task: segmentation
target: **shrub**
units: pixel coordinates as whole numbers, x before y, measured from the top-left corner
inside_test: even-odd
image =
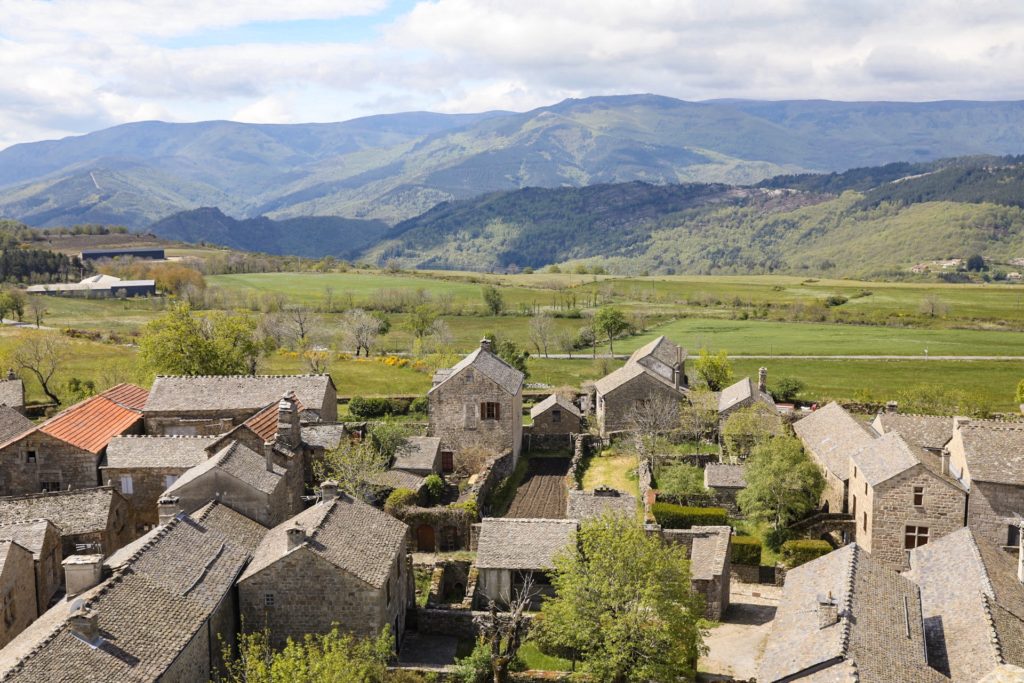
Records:
[[[389,404],[388,411],[388,415],[406,415],[410,411],[411,401],[407,399],[393,398],[387,400]]]
[[[790,377],[784,377],[779,379],[771,391],[772,394],[775,399],[784,402],[791,402],[796,399],[797,394],[804,389],[804,384],[801,380]]]
[[[417,501],[417,495],[415,491],[405,488],[397,488],[390,493],[385,502],[384,509],[387,512],[392,514],[407,507],[416,505]]]
[[[847,297],[840,295],[831,295],[826,298],[825,303],[826,307],[835,307],[840,306],[844,304],[848,301]]]
[[[387,414],[390,407],[389,399],[383,398],[366,398],[359,396],[354,396],[349,403],[349,411],[352,416],[359,418],[370,418],[381,417]]]
[[[827,541],[815,539],[787,540],[781,547],[782,560],[787,567],[794,568],[831,552],[833,548]]]
[[[413,413],[426,414],[428,411],[428,407],[429,403],[427,398],[422,396],[414,399],[409,406],[409,412]]]
[[[719,526],[727,524],[727,512],[724,508],[709,507],[705,508],[681,506],[669,503],[656,502],[653,507],[653,513],[657,522],[664,528],[671,529],[685,529],[695,526]]]
[[[762,545],[759,539],[749,536],[733,536],[731,543],[731,563],[738,564],[756,566],[760,565],[761,559]]]
[[[464,510],[474,517],[479,517],[479,510],[476,498],[472,497],[464,501],[450,504],[449,507],[453,509],[459,509]]]
[[[437,502],[443,494],[444,490],[444,482],[438,474],[434,473],[429,475],[425,478],[424,483],[426,490],[431,502]]]

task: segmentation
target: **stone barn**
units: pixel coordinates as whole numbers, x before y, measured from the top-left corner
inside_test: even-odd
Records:
[[[480,525],[476,564],[479,574],[476,593],[482,609],[489,600],[493,600],[500,606],[506,604],[513,598],[528,576],[532,576],[535,589],[540,595],[552,593],[547,572],[554,567],[554,559],[557,554],[569,546],[578,527],[577,520],[561,519],[543,519],[485,518]]]
[[[532,423],[530,430],[531,435],[554,435],[579,433],[583,431],[583,418],[578,408],[570,401],[555,394],[553,394],[531,408],[530,412]]]
[[[824,511],[834,513],[848,513],[850,464],[852,454],[870,445],[878,435],[872,428],[856,419],[834,401],[795,422],[793,428],[810,457],[822,470],[826,485],[822,495],[822,507]]]
[[[602,436],[606,436],[614,432],[627,431],[633,428],[632,412],[643,407],[645,402],[662,400],[680,403],[686,399],[688,389],[684,366],[686,353],[682,348],[662,336],[634,352],[625,365],[595,382],[596,400],[596,415]]]

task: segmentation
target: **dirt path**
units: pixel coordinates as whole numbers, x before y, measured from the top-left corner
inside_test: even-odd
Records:
[[[506,515],[513,518],[535,518],[560,519],[565,517],[567,498],[565,479],[570,463],[570,458],[535,458],[530,461],[527,476],[518,489]]]
[[[719,625],[711,630],[705,641],[709,649],[708,653],[700,659],[698,681],[707,682],[754,680],[781,594],[781,587],[739,583],[734,580],[730,586],[730,607]]]

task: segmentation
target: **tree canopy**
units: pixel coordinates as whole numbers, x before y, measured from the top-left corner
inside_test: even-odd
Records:
[[[593,324],[594,329],[607,339],[609,346],[609,352],[614,354],[613,345],[613,341],[615,337],[629,329],[629,323],[620,309],[612,307],[605,307],[598,310],[594,317]]]
[[[214,375],[255,374],[258,359],[267,351],[266,344],[257,336],[257,322],[253,316],[215,311],[205,315],[197,315],[187,303],[174,303],[165,314],[146,324],[139,341],[140,356],[157,373],[175,375]]]
[[[747,462],[745,475],[748,486],[738,494],[738,503],[747,516],[770,523],[777,531],[817,508],[825,482],[820,470],[805,453],[799,440],[792,437],[775,437],[756,446]]]
[[[713,354],[704,347],[699,351],[699,356],[695,363],[695,369],[701,379],[710,391],[720,391],[731,383],[733,376],[732,368],[726,350]]]

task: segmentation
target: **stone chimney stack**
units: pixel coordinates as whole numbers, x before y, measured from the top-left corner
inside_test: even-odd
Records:
[[[263,452],[265,459],[265,464],[267,472],[274,472],[274,447],[275,443],[272,441],[268,441],[264,443]]]
[[[92,588],[102,582],[103,555],[72,555],[63,560],[62,564],[65,572],[65,580],[67,596],[72,597]]]
[[[180,499],[176,496],[171,495],[169,496],[162,496],[158,501],[158,508],[159,524],[162,525],[166,524],[175,518],[182,510],[180,504]]]
[[[492,340],[485,338],[480,340],[480,348],[485,351],[492,352]]]
[[[297,448],[301,442],[301,427],[297,399],[294,391],[287,391],[278,404],[277,440],[291,448]]]
[[[827,628],[835,624],[839,621],[838,603],[832,596],[831,592],[826,596],[819,595],[817,599],[817,607],[818,623],[819,629]]]
[[[306,540],[306,533],[304,528],[296,524],[288,527],[285,530],[287,542],[287,550],[292,550],[303,544]]]
[[[890,414],[898,414],[898,403],[895,401],[890,401],[886,403],[886,412]]]
[[[18,378],[13,368],[9,368],[8,371],[7,376],[7,380],[14,380]]]
[[[970,424],[970,418],[963,416],[953,416],[953,425],[954,431],[958,431],[961,427]]]
[[[90,644],[95,644],[100,638],[97,612],[82,605],[68,616],[68,622],[69,626],[74,634],[85,641]]]
[[[329,502],[334,500],[338,497],[339,487],[338,483],[332,480],[328,480],[321,483],[321,493],[323,502]]]
[[[760,367],[758,373],[758,391],[762,393],[767,393],[767,381],[768,371],[766,367]]]

